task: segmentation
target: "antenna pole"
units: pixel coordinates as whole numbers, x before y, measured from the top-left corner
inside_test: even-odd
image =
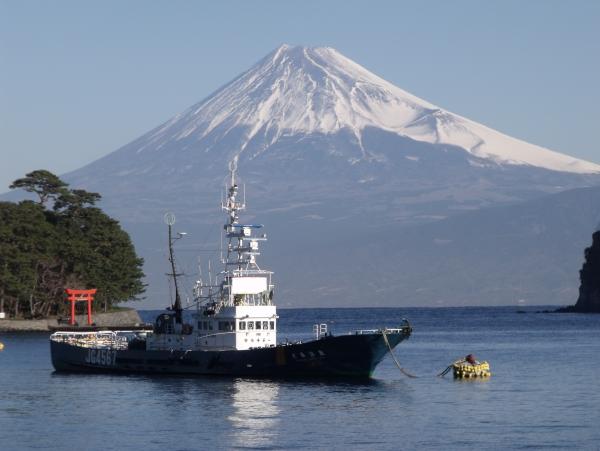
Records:
[[[220,261],[222,265],[224,263],[223,254],[223,230],[221,227],[220,235],[221,233],[220,240]]]
[[[171,265],[172,272],[171,274],[173,278],[174,282],[175,290],[175,302],[172,308],[175,312],[175,317],[177,325],[182,323],[182,308],[177,279],[178,273],[177,275],[175,264],[173,249],[172,224],[168,222],[168,230],[169,252],[169,258]]]

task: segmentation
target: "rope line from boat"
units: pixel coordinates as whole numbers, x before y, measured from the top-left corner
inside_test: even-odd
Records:
[[[437,375],[437,377],[443,377],[451,370],[452,370],[454,363],[452,364],[450,364],[447,368]]]
[[[391,356],[396,365],[403,374],[410,378],[417,378],[417,376],[412,374],[404,369],[400,364],[393,352],[393,350],[389,342],[387,337],[386,330],[382,329],[381,333],[384,340],[387,346]]]
[[[437,377],[444,377],[447,373],[453,369],[455,365],[459,365],[464,363],[467,362],[466,358],[462,358],[455,361],[451,364],[439,374],[438,373]]]

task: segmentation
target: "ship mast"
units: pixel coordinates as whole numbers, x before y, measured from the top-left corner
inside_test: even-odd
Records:
[[[237,170],[237,159],[235,158],[229,163],[230,175],[230,184],[227,189],[227,196],[225,201],[222,205],[222,209],[228,212],[228,221],[224,227],[227,239],[227,255],[225,260],[226,272],[228,271],[227,267],[232,266],[236,268],[238,272],[242,270],[245,263],[244,258],[244,248],[243,244],[244,230],[248,228],[239,224],[239,216],[238,212],[245,209],[245,202],[237,200],[238,190],[238,186],[235,180],[235,174]]]
[[[273,297],[272,272],[260,268],[256,261],[256,256],[260,255],[259,248],[259,242],[267,240],[266,234],[255,235],[256,230],[262,228],[263,224],[248,224],[239,222],[239,212],[245,210],[245,189],[240,200],[238,184],[236,180],[237,164],[237,156],[229,164],[230,176],[226,179],[225,194],[221,199],[221,209],[227,213],[227,219],[224,223],[221,238],[221,262],[225,267],[220,274],[222,278],[220,284],[213,284],[212,277],[207,286],[199,279],[193,288],[198,299],[209,299],[207,306],[212,315],[223,306],[260,305],[273,305]],[[212,301],[212,288],[217,288],[219,293],[219,302]],[[202,288],[209,288],[208,298],[202,295]],[[225,257],[223,253],[223,246],[225,242]]]
[[[177,237],[173,238],[172,233],[172,226],[175,222],[175,217],[173,213],[167,213],[164,218],[168,226],[168,236],[169,258],[172,272],[166,275],[173,277],[175,292],[175,301],[171,308],[175,313],[176,324],[182,324],[182,306],[178,286],[177,277],[182,274],[177,273],[176,268],[173,247],[174,241],[182,238],[186,234],[182,232],[177,232]]]
[[[237,158],[233,158],[229,165],[230,174],[229,185],[226,189],[226,196],[222,203],[222,209],[227,212],[228,219],[224,226],[226,242],[226,256],[223,262],[225,266],[224,275],[225,280],[223,287],[227,289],[222,292],[222,301],[228,305],[244,305],[248,299],[253,298],[253,303],[258,295],[255,288],[250,289],[248,285],[250,292],[238,291],[241,289],[233,287],[233,283],[264,284],[264,290],[273,290],[270,283],[271,271],[261,270],[256,261],[256,256],[260,255],[258,242],[266,240],[266,235],[258,236],[254,235],[254,231],[263,227],[261,224],[245,224],[239,222],[239,212],[246,209],[245,194],[241,200],[238,197],[239,190],[236,182]],[[272,302],[267,292],[268,304]]]

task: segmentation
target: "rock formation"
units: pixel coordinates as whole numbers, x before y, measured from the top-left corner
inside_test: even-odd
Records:
[[[596,231],[593,235],[593,241],[591,246],[585,249],[585,260],[582,268],[580,271],[580,279],[579,296],[576,305],[557,310],[561,312],[600,313],[600,231]]]

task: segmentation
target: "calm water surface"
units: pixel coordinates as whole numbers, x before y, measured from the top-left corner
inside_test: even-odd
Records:
[[[371,383],[302,382],[205,377],[201,378],[54,374],[51,366],[47,334],[1,334],[0,339],[6,347],[0,354],[0,450],[42,449],[63,450],[100,450],[293,449],[457,449],[476,448],[501,449],[551,448],[600,450],[600,315],[538,314],[535,307],[518,314],[515,308],[406,309],[330,309],[280,310],[279,338],[309,338],[313,323],[326,322],[334,333],[397,324],[402,317],[409,317],[415,329],[412,338],[396,347],[396,355],[405,367],[420,376],[412,380],[401,374],[389,356],[380,364]],[[493,377],[485,381],[456,381],[434,376],[454,360],[471,352],[491,363]]]

